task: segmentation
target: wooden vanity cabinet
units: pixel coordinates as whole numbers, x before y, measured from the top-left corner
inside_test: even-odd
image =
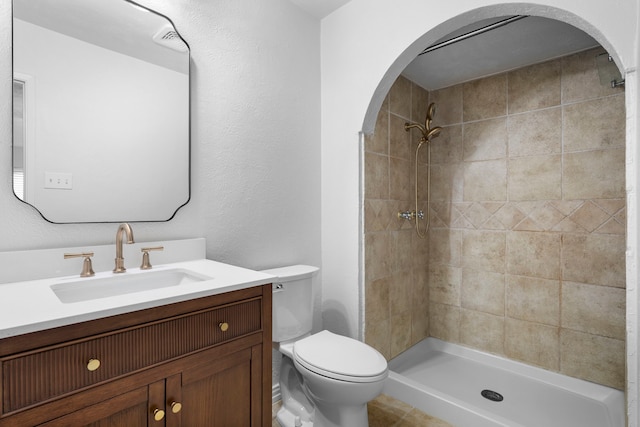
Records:
[[[153,426],[164,427],[258,427],[271,425],[271,285],[265,285],[140,311],[0,340],[0,384],[1,404],[0,427],[29,426],[64,427],[78,426],[121,427]]]

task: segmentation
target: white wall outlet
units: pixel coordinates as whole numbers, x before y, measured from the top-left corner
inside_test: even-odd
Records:
[[[45,172],[45,183],[44,188],[53,189],[72,189],[72,173],[63,173]]]

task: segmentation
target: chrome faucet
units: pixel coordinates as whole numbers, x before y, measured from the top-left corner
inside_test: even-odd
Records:
[[[128,223],[124,223],[119,226],[116,235],[116,250],[115,267],[112,273],[122,273],[126,271],[124,264],[123,249],[123,233],[126,234],[127,239],[126,243],[130,244],[134,243],[134,239],[133,232],[130,225]]]

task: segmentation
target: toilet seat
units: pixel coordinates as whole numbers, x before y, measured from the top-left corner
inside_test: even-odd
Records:
[[[293,350],[294,360],[303,367],[315,373],[326,377],[350,382],[363,383],[374,382],[382,380],[388,376],[387,361],[380,353],[371,347],[361,342],[351,338],[335,334],[325,330],[295,342]]]

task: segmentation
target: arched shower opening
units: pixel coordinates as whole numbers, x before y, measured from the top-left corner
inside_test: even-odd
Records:
[[[413,238],[407,237],[407,233],[404,233],[404,225],[392,224],[390,228],[397,227],[385,237],[380,233],[375,236],[375,232],[368,235],[366,227],[368,223],[367,208],[370,213],[375,212],[375,216],[379,217],[385,210],[382,203],[378,203],[375,207],[372,203],[367,203],[366,195],[367,181],[365,183],[365,265],[375,265],[375,267],[371,267],[365,271],[365,286],[366,304],[365,311],[367,319],[371,316],[373,320],[370,324],[365,318],[365,340],[371,344],[376,345],[376,340],[386,332],[386,336],[389,337],[389,342],[382,345],[388,345],[388,347],[382,348],[387,355],[391,357],[406,349],[403,344],[416,342],[419,337],[411,334],[417,329],[425,328],[424,322],[413,318],[418,310],[413,306],[411,313],[407,314],[400,310],[393,312],[395,306],[399,305],[404,301],[414,301],[410,304],[415,304],[416,297],[419,299],[424,297],[424,289],[418,289],[417,291],[415,286],[411,288],[411,294],[406,296],[406,290],[403,291],[402,287],[409,283],[415,283],[416,280],[432,279],[434,274],[431,270],[427,273],[420,273],[420,267],[414,269],[415,262],[415,254],[424,255],[426,251],[431,259],[434,255],[442,257],[448,257],[459,256],[463,254],[455,255],[456,251],[462,252],[466,251],[470,253],[470,259],[474,262],[463,261],[454,268],[443,268],[450,265],[450,259],[445,259],[444,266],[436,275],[447,276],[442,278],[444,287],[462,279],[456,277],[456,274],[463,276],[470,271],[481,269],[484,280],[479,280],[469,279],[467,287],[474,287],[478,290],[481,290],[486,282],[484,279],[500,281],[500,272],[495,270],[490,261],[483,264],[482,257],[482,252],[473,254],[473,252],[482,251],[481,247],[492,246],[494,249],[499,250],[501,245],[508,244],[512,246],[522,243],[530,250],[536,251],[551,247],[561,250],[563,241],[566,235],[570,239],[576,237],[569,231],[565,230],[564,235],[562,230],[552,230],[526,229],[526,227],[518,230],[512,230],[521,232],[523,234],[513,233],[513,237],[509,236],[505,236],[504,242],[496,242],[491,234],[491,230],[485,230],[478,232],[476,228],[476,224],[471,224],[469,234],[464,231],[454,230],[454,234],[458,235],[453,240],[449,240],[450,245],[447,249],[448,253],[437,253],[443,250],[436,245],[432,244],[425,247],[416,247],[417,243]],[[504,334],[510,328],[512,334],[517,332],[514,328],[524,325],[529,327],[532,322],[531,319],[516,318],[503,321],[501,324],[495,320],[501,316],[505,319],[508,319],[506,302],[503,304],[502,313],[499,312],[500,308],[490,307],[492,306],[473,307],[473,302],[468,299],[469,295],[467,295],[467,303],[461,302],[465,295],[459,295],[465,291],[458,290],[458,295],[452,298],[458,298],[458,305],[457,310],[442,310],[437,316],[444,318],[444,327],[455,321],[460,322],[460,318],[464,316],[468,317],[467,322],[486,322],[482,326],[486,327],[493,321],[502,328]],[[574,284],[568,285],[563,289],[564,283],[559,277],[557,290],[558,295],[572,293],[573,297],[588,295],[592,297],[599,291],[604,291],[615,290],[617,301],[624,300],[624,295],[619,293],[619,289],[624,289],[624,283],[613,286],[609,288],[603,286],[602,289],[590,288],[590,286],[596,286],[599,284],[585,283],[581,283],[577,278]],[[412,257],[411,266],[405,270],[410,271],[406,274],[389,275],[386,277],[373,277],[373,279],[367,278],[367,273],[373,268],[378,274],[381,270],[380,264],[377,259],[366,259],[367,257],[382,255],[393,260],[385,262],[395,263],[396,268],[401,269],[404,262],[400,257],[389,256],[389,252],[401,253],[408,257]],[[615,246],[620,244],[620,235],[622,238],[622,275],[624,278],[624,240],[625,232],[619,230],[614,233],[611,230],[607,232],[599,233],[616,236],[611,239],[616,243],[608,242]],[[527,360],[527,355],[517,353],[522,349],[512,349],[510,353],[505,355],[509,357],[535,364],[544,366],[545,364],[544,360]],[[614,219],[619,224],[624,224],[624,212],[615,207],[610,207],[610,219]],[[532,271],[527,271],[525,266],[521,266],[522,270],[512,271],[503,271],[504,275],[529,277],[530,275],[534,275]],[[620,368],[624,370],[624,331],[617,330],[615,334],[619,342],[622,341],[622,345],[620,349],[622,364]],[[365,139],[365,182],[367,179],[366,166],[372,164],[374,155],[367,156],[366,147],[367,142],[376,138],[375,134]],[[510,283],[506,284],[506,279],[504,283],[505,293],[507,287],[512,290],[517,289],[521,290],[532,284],[530,283]],[[503,200],[460,200],[462,206],[467,202],[473,202],[480,205],[483,204],[475,202],[485,202],[485,205],[492,204],[496,206]],[[473,125],[491,117],[482,117],[463,123],[463,127],[466,124],[469,130],[474,130]],[[389,309],[386,328],[380,325],[380,319],[375,317],[380,317],[380,312]],[[392,169],[391,163],[402,164],[404,160],[412,160],[399,158],[390,160],[388,168],[388,172],[390,177],[395,173]],[[375,301],[376,295],[383,299],[388,298],[389,303],[388,307],[370,306],[370,304],[379,304],[379,301]],[[557,329],[558,334],[562,334],[561,319],[558,319],[557,324],[539,323],[544,326]],[[623,131],[620,151],[622,151],[622,157],[618,154],[618,158],[621,163],[617,166],[624,168],[624,131]],[[410,93],[419,92],[419,88],[414,87],[411,82],[396,82],[395,86],[410,86]],[[522,242],[520,238],[524,236],[530,238],[534,238],[537,233],[546,237],[534,242]],[[458,335],[452,340],[456,342],[462,342],[473,347],[473,339],[468,337],[466,342],[460,338],[460,331],[458,331]],[[588,332],[579,329],[580,325],[572,325],[566,329],[572,332],[586,333]],[[495,347],[489,348],[482,348],[482,343],[475,346],[487,351],[500,354],[501,350]],[[600,199],[616,199],[617,204],[619,199],[624,199],[624,189],[622,194],[616,194],[616,197],[603,197]],[[571,340],[567,337],[571,334],[567,332],[562,339],[558,339],[559,346]],[[404,337],[398,333],[401,329],[405,329],[408,324],[410,332],[409,335]],[[472,172],[468,176],[481,178],[483,172],[482,168],[478,168],[475,176]],[[389,112],[392,101],[388,97],[383,105],[382,112],[386,106]],[[456,305],[450,301],[444,301],[444,303],[439,303],[441,309],[443,305],[453,307]],[[390,118],[388,122],[390,136],[394,134],[395,130],[391,129],[392,121]],[[425,327],[430,335],[433,331],[433,325],[430,324]],[[469,161],[467,168],[463,173],[467,173],[476,165],[471,165]],[[545,366],[549,370],[561,371],[560,365],[555,370],[553,366]],[[559,359],[569,357],[562,354],[560,349],[557,354]],[[557,108],[571,109],[569,105],[560,104]],[[474,162],[487,161],[496,160],[484,158],[479,160],[475,158]],[[502,253],[502,263],[508,263],[506,255]],[[452,126],[452,123],[445,123],[441,125],[445,128],[444,136],[447,129],[447,125]],[[540,280],[553,280],[555,279],[544,277],[534,277]],[[603,335],[593,334],[607,338],[612,338],[606,335],[610,332],[602,332]],[[624,94],[622,96],[622,115],[624,115]],[[395,214],[392,209],[387,208],[386,214]],[[619,388],[624,388],[624,379],[622,383],[615,384]],[[559,264],[559,270],[554,273],[561,274],[563,266]],[[579,156],[577,153],[575,157],[569,160],[576,162]],[[550,111],[553,107],[546,107],[540,110]],[[435,316],[432,312],[429,321],[432,322]],[[394,322],[399,322],[404,328],[394,325]],[[427,298],[434,297],[426,291]],[[429,300],[430,311],[434,305]],[[520,111],[521,117],[527,112]],[[620,218],[614,218],[616,214],[620,214]],[[427,97],[428,102],[432,101],[431,97]],[[415,117],[410,117],[413,121],[417,121]],[[560,158],[560,164],[566,159]],[[607,295],[609,292],[602,292],[602,295]],[[373,328],[373,334],[368,334],[367,330],[371,332]],[[451,320],[458,315],[458,320]],[[436,292],[447,292],[440,289]],[[590,378],[593,382],[599,379]],[[524,212],[525,216],[532,214]],[[471,310],[468,308],[477,308],[477,310]],[[624,314],[622,321],[624,329]],[[568,206],[567,218],[570,210]],[[419,211],[416,205],[415,212]],[[388,250],[385,252],[385,243]],[[502,341],[504,346],[505,341],[503,337]],[[619,101],[616,108],[620,107]],[[560,232],[559,236],[553,235]],[[599,208],[603,207],[595,203]],[[488,212],[492,215],[496,212]],[[505,234],[510,232],[503,230]],[[389,268],[391,270],[395,267],[391,266]],[[593,203],[590,199],[588,204]],[[513,161],[518,162],[519,158]],[[624,183],[624,173],[622,182]],[[481,187],[479,191],[484,191]],[[431,207],[427,205],[427,210]],[[388,222],[386,226],[389,230]],[[381,228],[377,224],[375,227]],[[589,236],[584,239],[589,240]],[[495,287],[500,287],[494,283]],[[433,291],[433,286],[431,286],[431,291]],[[379,121],[380,115],[377,115]],[[526,149],[521,146],[520,149]],[[404,208],[399,207],[401,211]],[[412,219],[417,222],[417,219]],[[373,153],[377,155],[380,153]]]

